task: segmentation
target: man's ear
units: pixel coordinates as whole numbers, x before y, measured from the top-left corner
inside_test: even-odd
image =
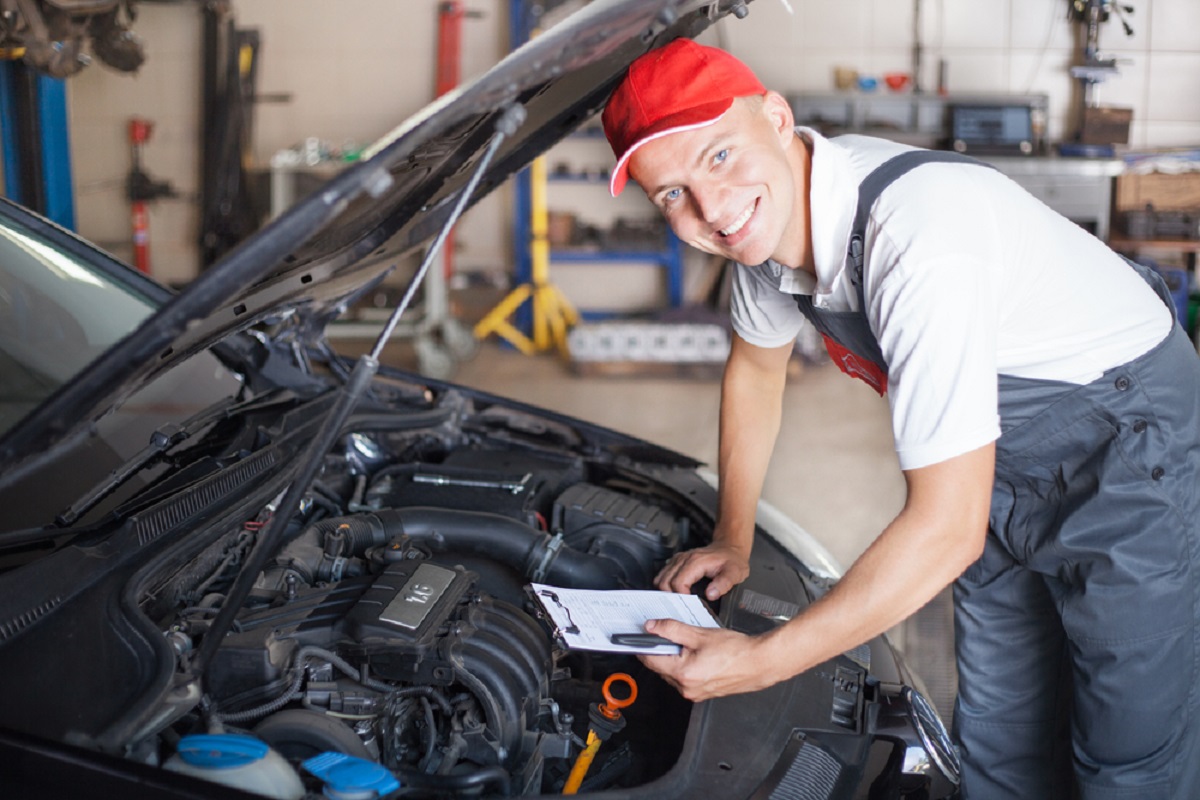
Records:
[[[777,132],[784,143],[789,142],[794,134],[794,116],[789,103],[782,95],[774,91],[768,91],[763,96],[763,112],[771,123],[773,129]]]

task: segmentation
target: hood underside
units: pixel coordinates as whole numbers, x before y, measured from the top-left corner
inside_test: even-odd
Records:
[[[263,321],[288,318],[309,337],[321,337],[325,324],[395,267],[396,260],[428,243],[444,227],[502,118],[523,120],[505,139],[466,204],[473,204],[599,111],[628,66],[638,56],[679,36],[695,36],[727,13],[744,11],[745,0],[597,0],[531,40],[477,79],[434,102],[366,150],[362,158],[244,242],[42,404],[0,442],[0,463],[11,465],[48,456],[56,446],[86,436],[93,423],[164,371],[228,336]]]

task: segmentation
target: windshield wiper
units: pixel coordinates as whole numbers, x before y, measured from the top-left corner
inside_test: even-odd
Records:
[[[277,404],[282,401],[290,402],[295,396],[289,391],[280,389],[246,400],[228,398],[200,412],[183,422],[164,425],[152,433],[148,445],[127,460],[104,480],[57,515],[55,519],[55,525],[62,528],[71,526],[103,499],[139,472],[158,461],[162,454],[214,423],[248,411]],[[58,536],[60,532],[47,531],[47,536]]]
[[[370,384],[379,366],[379,356],[454,224],[461,215],[503,141],[524,122],[525,108],[519,105],[509,105],[499,114],[493,135],[474,170],[412,279],[402,299],[393,311],[371,351],[360,357],[346,382],[339,389],[339,395],[301,459],[301,464],[278,506],[280,512],[272,515],[250,555],[243,564],[192,661],[193,674],[202,679],[225,635],[232,627],[237,613],[247,598],[258,575],[279,547],[292,520],[286,510],[299,508],[304,495],[323,462],[324,455],[332,448],[345,422]]]

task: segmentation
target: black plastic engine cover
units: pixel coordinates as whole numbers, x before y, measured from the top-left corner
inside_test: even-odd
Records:
[[[464,570],[446,567],[423,560],[408,560],[391,564],[378,576],[347,617],[347,633],[356,640],[365,643],[377,637],[392,640],[399,638],[410,641],[420,641],[427,638],[473,583],[474,576]]]

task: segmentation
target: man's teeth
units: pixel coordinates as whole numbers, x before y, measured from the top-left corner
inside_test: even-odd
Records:
[[[738,232],[752,216],[754,209],[753,204],[746,208],[738,218],[729,226],[719,231],[721,235],[728,237]]]

